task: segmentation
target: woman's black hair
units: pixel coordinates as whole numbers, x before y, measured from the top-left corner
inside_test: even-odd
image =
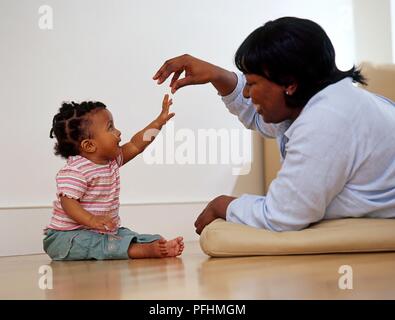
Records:
[[[286,103],[290,108],[303,108],[310,98],[325,87],[350,76],[354,81],[366,85],[366,79],[354,65],[349,71],[340,71],[337,67],[335,61],[335,50],[329,38],[321,26],[310,20],[293,17],[284,17],[266,23],[251,33],[240,46],[235,55],[235,63],[238,69],[246,74],[255,74],[260,75],[277,84],[287,86],[293,83],[297,83],[297,88],[293,95],[285,95]]]
[[[79,146],[81,141],[90,137],[88,128],[89,124],[89,120],[87,116],[89,112],[107,108],[102,102],[85,101],[80,103],[72,102],[64,102],[58,112],[54,117],[52,127],[50,131],[50,138],[56,137],[57,141],[54,147],[55,154],[67,159],[70,156],[78,155],[80,152]]]

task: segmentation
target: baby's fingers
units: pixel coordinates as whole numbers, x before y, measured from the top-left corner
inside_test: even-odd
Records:
[[[116,226],[116,222],[115,224],[114,218],[108,215],[107,216],[103,216],[101,221],[102,227],[103,229],[107,230],[111,230],[115,228]]]
[[[169,101],[169,96],[167,93],[164,97],[162,104],[162,109],[167,110],[168,110],[170,106],[171,106],[173,101],[172,100],[171,98]]]
[[[162,102],[162,107],[165,107],[168,103],[169,98],[169,94],[165,94]]]
[[[118,220],[117,217],[110,217],[109,221],[106,222],[106,224],[112,227],[116,227],[117,225]]]

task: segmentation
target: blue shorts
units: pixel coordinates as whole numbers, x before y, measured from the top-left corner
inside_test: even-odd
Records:
[[[162,238],[160,235],[143,234],[139,234],[126,228],[119,228],[117,234],[113,235],[109,234],[101,234],[88,230],[80,230],[62,231],[50,229],[46,229],[46,235],[43,241],[44,251],[49,255],[52,260],[86,260],[129,259],[128,250],[131,243],[149,243]]]

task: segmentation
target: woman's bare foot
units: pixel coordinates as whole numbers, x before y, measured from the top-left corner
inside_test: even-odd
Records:
[[[178,237],[168,241],[164,239],[157,240],[153,242],[149,243],[134,243],[129,246],[128,253],[129,257],[134,259],[139,258],[156,258],[173,257],[177,256],[181,254],[184,248],[183,237]]]

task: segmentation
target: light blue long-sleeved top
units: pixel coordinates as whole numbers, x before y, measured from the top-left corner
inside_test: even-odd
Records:
[[[226,217],[228,221],[276,231],[299,230],[318,220],[351,217],[394,218],[395,214],[395,103],[385,98],[373,94],[353,84],[351,78],[344,79],[323,89],[311,98],[295,121],[286,121],[276,124],[265,123],[252,104],[251,99],[243,98],[242,91],[246,78],[239,74],[237,86],[231,94],[222,98],[230,112],[236,115],[246,128],[256,130],[265,137],[276,138],[281,152],[282,167],[277,176],[271,183],[266,196],[244,194],[240,198],[233,200],[227,208]]]

